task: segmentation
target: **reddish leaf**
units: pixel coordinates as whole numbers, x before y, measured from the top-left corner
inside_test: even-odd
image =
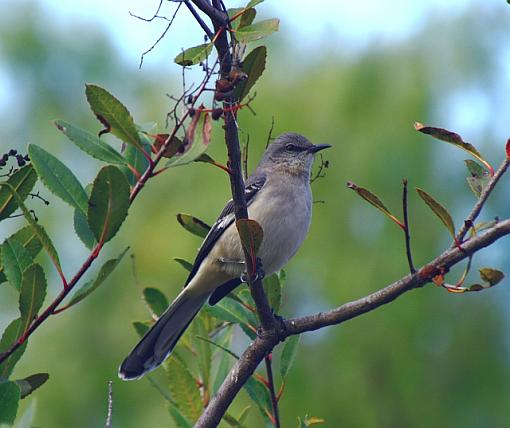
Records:
[[[171,158],[182,150],[184,150],[183,141],[176,136],[174,136],[170,142],[166,146],[162,156],[167,158]],[[154,142],[152,148],[153,153],[158,153],[161,148],[167,141],[170,136],[169,134],[158,134],[154,136]]]
[[[435,138],[439,140],[447,142],[461,148],[470,154],[484,164],[490,172],[490,176],[494,175],[494,170],[488,162],[484,160],[482,156],[475,147],[471,144],[464,141],[460,135],[451,131],[442,128],[432,127],[426,126],[418,122],[415,122],[414,126],[417,131],[430,135]]]
[[[506,145],[506,153],[507,159],[510,159],[510,139],[508,139]]]
[[[263,238],[263,232],[262,228],[255,220],[247,219],[241,219],[236,221],[236,226],[238,230],[240,236],[241,242],[245,250],[251,257],[253,266],[257,265],[256,264],[256,256],[262,242]]]
[[[431,209],[446,227],[455,240],[455,227],[452,219],[447,209],[426,192],[419,188],[415,188],[419,195],[424,201]]]
[[[354,182],[347,182],[347,187],[353,190],[360,196],[372,205],[378,209],[382,212],[404,230],[405,228],[404,224],[397,219],[388,209],[378,197],[374,194],[368,190],[362,187],[357,186]]]

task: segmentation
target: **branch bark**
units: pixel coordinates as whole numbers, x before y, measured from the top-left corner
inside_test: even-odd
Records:
[[[424,285],[442,269],[448,269],[482,249],[492,244],[499,239],[510,234],[510,218],[500,222],[482,234],[472,238],[465,242],[462,249],[456,248],[448,249],[429,263],[420,268],[416,273],[410,274],[387,286],[369,295],[354,301],[349,302],[332,310],[302,317],[286,320],[274,330],[264,332],[249,346],[236,363],[215,396],[211,400],[209,404],[195,426],[201,428],[209,428],[216,427],[232,401],[266,355],[280,342],[293,335],[316,330],[333,325],[337,325],[371,311],[383,305],[391,302],[406,292]]]

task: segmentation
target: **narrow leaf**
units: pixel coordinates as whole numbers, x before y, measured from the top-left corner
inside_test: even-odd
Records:
[[[135,185],[139,177],[148,169],[149,163],[147,159],[142,152],[135,147],[128,145],[124,151],[124,155],[131,168],[122,166],[121,169],[127,178],[130,185],[133,186]],[[150,145],[143,145],[145,151],[148,152],[150,151]]]
[[[213,47],[213,43],[206,43],[186,49],[177,55],[174,60],[175,63],[182,66],[190,66],[198,64],[203,61],[205,61],[212,51]]]
[[[33,263],[33,259],[29,253],[17,239],[11,237],[1,245],[1,256],[0,260],[7,279],[12,286],[17,290],[20,291],[21,287],[23,271],[29,267]]]
[[[211,344],[201,338],[208,337],[209,333],[205,320],[208,316],[202,312],[196,317],[191,326],[192,332],[192,345],[195,351],[196,351],[199,376],[203,386],[203,395],[210,397],[211,395],[210,387],[211,377],[212,353],[212,348]]]
[[[20,389],[22,399],[29,395],[35,390],[44,384],[49,378],[49,373],[36,373],[38,374],[31,375],[25,378],[16,380],[16,382]]]
[[[193,424],[184,416],[176,406],[170,405],[169,407],[169,411],[175,422],[178,428],[192,428]]]
[[[36,234],[34,232],[32,227],[29,225],[20,229],[8,238],[17,240],[25,249],[32,258],[35,258],[42,249],[42,245]]]
[[[81,150],[94,158],[107,163],[114,164],[124,165],[128,162],[122,155],[109,145],[96,136],[63,120],[58,120],[54,122],[57,128],[62,132]]]
[[[471,176],[466,178],[469,185],[475,196],[479,197],[484,189],[488,183],[490,179],[488,172],[480,165],[476,162],[472,160],[465,160],[466,166]]]
[[[191,215],[182,213],[177,213],[177,220],[182,227],[191,233],[198,236],[202,238],[206,237],[211,227],[207,224],[201,220]]]
[[[97,244],[95,237],[88,224],[86,216],[79,210],[75,210],[73,220],[74,229],[77,235],[85,246],[90,250]]]
[[[5,424],[12,425],[14,422],[18,408],[20,397],[20,389],[18,385],[14,382],[6,382],[0,383],[0,425]]]
[[[23,333],[21,319],[20,317],[10,323],[3,333],[2,337],[0,340],[0,353],[7,351],[21,336]],[[23,354],[26,348],[27,342],[26,342],[16,350],[10,357],[0,364],[0,378],[8,379],[11,374],[16,364]]]
[[[415,122],[414,126],[416,130],[422,133],[430,135],[438,140],[446,142],[454,145],[464,150],[484,164],[490,172],[490,176],[494,175],[494,170],[488,162],[484,160],[482,156],[478,151],[472,144],[465,142],[459,134],[447,130],[442,128],[432,127],[426,126],[418,122]]]
[[[81,286],[74,294],[69,303],[68,306],[74,305],[82,300],[90,294],[100,286],[114,270],[120,262],[126,253],[130,249],[128,247],[117,257],[109,260],[104,263],[100,269],[96,278],[94,281],[89,281]]]
[[[272,408],[272,404],[268,389],[262,382],[256,379],[252,375],[245,384],[244,387],[250,397],[255,403],[258,407],[265,420],[269,420],[266,411],[270,411]]]
[[[180,151],[169,160],[165,165],[171,167],[184,165],[194,161],[202,155],[207,149],[211,140],[212,122],[210,114],[202,111],[203,107],[202,105],[196,112],[187,130],[184,142],[184,146],[182,146],[182,154]]]
[[[246,8],[249,8],[254,7],[259,4],[263,2],[265,0],[251,0],[246,6]]]
[[[362,187],[357,186],[354,182],[347,182],[347,187],[353,190],[360,196],[365,200],[385,214],[389,218],[393,221],[403,229],[405,229],[404,224],[394,216],[377,196],[368,190]]]
[[[256,335],[256,329],[255,327],[258,323],[255,315],[236,300],[230,299],[223,299],[214,306],[206,306],[205,311],[212,316],[223,321],[232,322],[240,325],[243,330],[251,339],[255,339]]]
[[[268,299],[270,305],[274,312],[278,313],[281,303],[281,291],[282,285],[281,287],[280,279],[277,273],[276,273],[264,278],[263,283],[263,287]]]
[[[240,101],[242,101],[249,93],[251,89],[262,74],[266,66],[267,50],[265,46],[259,46],[251,51],[244,60],[242,64],[242,70],[248,77],[237,85],[234,91],[234,97]]]
[[[95,237],[98,242],[107,242],[116,234],[126,217],[128,212],[130,194],[129,185],[124,174],[117,168],[113,166],[107,166],[102,168],[94,181],[89,203],[87,217],[89,226]]]
[[[105,132],[110,132],[118,138],[126,143],[135,147],[139,150],[143,150],[139,135],[131,115],[127,108],[115,97],[103,88],[92,84],[86,84],[86,96],[92,110],[98,119],[105,127]]]
[[[280,375],[284,381],[295,359],[298,346],[299,345],[300,335],[293,335],[288,338],[285,342],[283,348],[281,356],[280,365]]]
[[[26,331],[32,322],[36,317],[43,303],[46,293],[47,285],[43,269],[39,264],[33,264],[23,272],[21,289],[19,299],[19,307],[21,316],[22,332]]]
[[[20,199],[24,201],[34,186],[37,180],[37,175],[31,165],[28,165],[20,169],[10,176],[6,183],[12,187],[11,191],[8,187],[0,187],[0,221],[10,216],[19,206],[17,201],[12,192],[13,190],[16,191]]]
[[[193,264],[189,262],[184,259],[180,258],[173,258],[173,260],[174,260],[180,264],[183,268],[189,272],[191,272],[193,267]]]
[[[419,195],[446,227],[454,239],[455,237],[455,227],[452,219],[449,213],[443,205],[442,205],[426,192],[420,188],[416,188]]]
[[[504,277],[504,273],[498,270],[490,268],[483,268],[479,270],[482,280],[489,283],[491,287],[499,283]]]
[[[155,288],[147,287],[143,289],[143,299],[153,316],[157,317],[158,319],[161,315],[167,308],[169,304],[168,300],[164,294],[159,290]]]
[[[255,41],[265,37],[279,30],[279,19],[274,18],[261,21],[254,24],[239,28],[235,35],[237,40],[243,43],[246,43]]]
[[[236,221],[236,225],[240,238],[242,244],[246,252],[251,256],[253,265],[255,266],[257,254],[263,239],[263,232],[262,228],[255,220],[247,219],[240,219]]]
[[[194,379],[187,367],[178,359],[173,354],[164,364],[168,376],[169,382],[168,386],[172,397],[178,405],[178,408],[186,418],[193,422],[197,420],[202,413],[203,407],[198,388]]]
[[[28,147],[28,152],[32,163],[40,179],[50,191],[74,208],[79,210],[85,213],[87,209],[87,196],[85,191],[80,183],[71,170],[58,159],[37,145],[31,144]]]
[[[132,324],[135,330],[140,337],[143,337],[148,330],[149,330],[153,323],[152,322],[148,322],[134,321]]]

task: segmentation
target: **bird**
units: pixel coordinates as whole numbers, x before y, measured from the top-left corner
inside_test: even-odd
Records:
[[[312,211],[312,197],[310,185],[311,170],[315,154],[331,146],[327,144],[314,145],[302,135],[289,132],[278,136],[266,149],[259,164],[245,183],[245,196],[249,218],[256,221],[263,229],[263,237],[257,255],[266,276],[279,271],[299,249],[308,233]],[[244,254],[236,226],[233,201],[229,200],[200,247],[184,288],[123,361],[119,369],[119,377],[124,380],[134,380],[155,369],[167,358],[186,329],[205,303],[214,305],[243,282],[245,269]]]

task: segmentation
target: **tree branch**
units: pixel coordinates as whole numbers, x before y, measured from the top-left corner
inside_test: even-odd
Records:
[[[510,158],[507,157],[503,162],[496,172],[491,178],[481,193],[479,199],[466,219],[463,225],[459,231],[456,237],[456,242],[452,244],[452,247],[456,245],[457,242],[461,244],[465,236],[469,229],[473,226],[474,222],[480,213],[488,198],[494,189],[499,180],[507,170],[510,165]]]
[[[244,384],[267,354],[281,341],[291,335],[317,330],[327,326],[339,324],[373,310],[394,300],[405,292],[424,285],[441,269],[448,269],[461,261],[505,236],[510,234],[510,218],[500,222],[480,235],[470,239],[464,244],[462,249],[456,248],[447,250],[413,274],[408,275],[382,289],[362,298],[345,304],[333,310],[283,321],[279,328],[268,332],[264,332],[249,346],[236,363],[215,396],[211,400],[208,406],[198,421],[195,426],[201,428],[216,427],[231,403]]]

